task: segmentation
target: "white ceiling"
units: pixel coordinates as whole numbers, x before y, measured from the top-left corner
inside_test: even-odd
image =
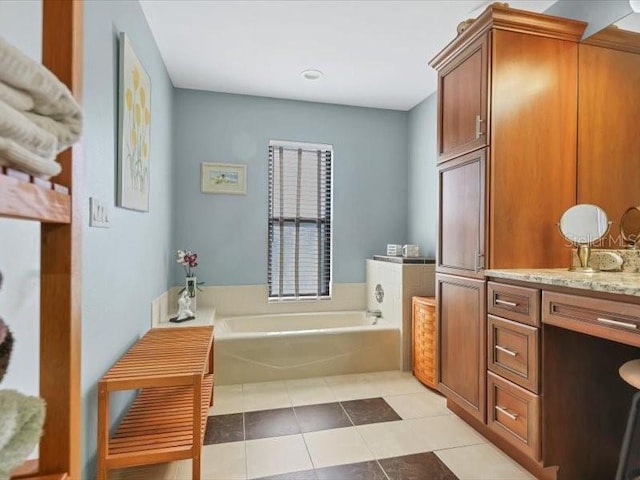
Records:
[[[456,35],[456,26],[460,21],[479,15],[489,2],[484,0],[422,1],[217,1],[139,0],[175,87],[349,105],[404,110],[409,110],[436,89],[436,74],[426,63]],[[511,1],[510,7],[543,12],[554,0]],[[325,73],[322,79],[314,81],[304,80],[299,73],[306,69],[318,69]]]

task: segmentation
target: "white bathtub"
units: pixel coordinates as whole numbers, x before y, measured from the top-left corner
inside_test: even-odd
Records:
[[[364,312],[337,312],[265,315],[219,318],[215,319],[215,381],[217,385],[265,381],[400,369],[400,332],[398,327],[379,320],[375,326],[371,317],[366,317]]]

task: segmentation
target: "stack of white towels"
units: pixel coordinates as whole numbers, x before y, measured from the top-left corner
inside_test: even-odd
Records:
[[[41,178],[49,178],[60,173],[61,167],[56,160],[57,154],[75,143],[81,135],[82,127],[82,113],[80,105],[76,102],[68,88],[52,73],[43,66],[27,56],[0,36],[0,165],[10,167]]]

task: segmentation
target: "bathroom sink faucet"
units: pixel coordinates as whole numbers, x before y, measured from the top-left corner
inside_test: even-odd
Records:
[[[378,319],[382,318],[382,312],[379,310],[367,310],[366,315],[367,319],[369,317],[374,317],[372,324],[372,325],[376,325],[378,321]]]

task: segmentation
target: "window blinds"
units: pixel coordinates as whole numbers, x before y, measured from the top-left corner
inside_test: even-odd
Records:
[[[332,147],[327,145],[295,144],[287,142],[271,142],[269,149],[269,236],[268,282],[270,299],[292,299],[329,297],[331,290],[331,245]]]

